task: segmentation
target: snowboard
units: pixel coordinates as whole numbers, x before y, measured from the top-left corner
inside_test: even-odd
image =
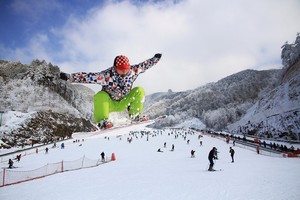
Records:
[[[145,121],[139,121],[133,122],[129,124],[118,126],[113,126],[109,128],[102,129],[98,130],[102,132],[106,131],[118,129],[129,127],[134,126],[141,124],[150,124],[155,122],[152,120],[147,120]]]
[[[91,132],[84,132],[74,133],[72,134],[72,138],[83,138],[95,136],[99,134],[102,134],[111,132],[111,131],[125,128],[132,127],[142,124],[144,124],[146,125],[154,123],[154,121],[152,120],[147,120],[149,121],[135,122],[133,123],[120,126],[114,126],[110,128],[104,129],[98,129],[97,131]]]

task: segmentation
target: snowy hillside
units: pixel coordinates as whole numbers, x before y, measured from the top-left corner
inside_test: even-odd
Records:
[[[87,131],[95,130],[94,126],[90,121],[92,118],[92,110],[93,108],[92,99],[94,92],[88,88],[77,85],[71,85],[59,78],[60,71],[58,67],[44,61],[35,60],[30,65],[26,65],[16,62],[0,61],[0,89],[1,93],[0,100],[0,117],[1,121],[0,132],[0,137],[2,134],[2,141],[6,144],[2,147],[7,147],[17,145],[22,145],[30,143],[46,143],[51,142],[59,138],[69,137],[75,131]]]
[[[299,141],[300,129],[300,60],[293,65],[284,69],[258,71],[254,70],[245,70],[222,79],[217,82],[208,84],[192,90],[177,92],[158,93],[146,96],[144,108],[144,114],[153,119],[162,116],[168,116],[154,124],[154,128],[171,127],[178,127],[188,124],[192,127],[199,129],[225,130],[234,133],[247,134],[266,138]],[[60,79],[60,71],[58,67],[44,61],[35,60],[29,66],[14,62],[0,61],[0,124],[1,147],[22,146],[26,144],[52,142],[60,138],[70,137],[73,132],[80,131],[93,131],[97,129],[93,121],[93,95],[102,88],[97,85],[90,85],[86,87],[80,84],[71,84]],[[115,125],[129,124],[127,111],[120,113],[113,113],[110,117]]]
[[[149,116],[154,117],[162,115],[173,116],[165,120],[165,124],[175,125],[193,117],[199,119],[209,128],[217,130],[224,130],[228,124],[230,124],[240,119],[253,104],[268,90],[273,89],[279,85],[279,81],[281,76],[282,70],[268,70],[262,71],[250,70],[246,70],[227,77],[215,83],[210,83],[190,91],[161,93],[150,95],[146,98],[145,107],[145,111]]]
[[[247,134],[276,139],[299,141],[300,131],[300,61],[288,70],[266,70],[262,71],[250,70],[246,70],[227,77],[215,83],[211,83],[190,91],[159,93],[147,96],[145,104],[145,111],[149,116],[154,117],[161,115],[168,115],[166,119],[160,121],[155,127],[175,126],[191,118],[197,118],[208,128],[216,130],[225,130],[234,133]]]
[[[79,200],[83,199],[94,200],[115,200],[119,199],[126,200],[151,200],[155,199],[172,200],[196,200],[200,199],[245,200],[285,199],[290,200],[298,200],[300,195],[299,187],[300,183],[299,173],[300,163],[298,158],[286,158],[263,152],[260,156],[252,149],[247,149],[240,145],[233,147],[235,151],[235,162],[231,163],[229,148],[233,143],[228,144],[221,140],[205,135],[200,139],[204,145],[200,146],[199,132],[192,133],[186,130],[172,130],[168,129],[159,131],[138,126],[109,132],[105,134],[95,134],[89,138],[82,133],[78,138],[81,143],[73,143],[73,140],[65,141],[65,149],[49,147],[49,153],[45,154],[44,147],[39,149],[39,153],[28,154],[21,158],[20,162],[15,161],[14,165],[20,167],[12,170],[17,173],[31,170],[32,173],[48,163],[57,163],[62,161],[75,161],[84,156],[94,160],[100,159],[100,153],[104,152],[109,158],[113,152],[116,156],[116,160],[99,166],[60,173],[46,177],[0,188],[0,199],[11,200],[22,199],[41,200],[66,199]],[[207,172],[208,162],[207,156],[212,147],[218,147],[218,160],[215,160],[215,168],[223,171]],[[190,150],[195,150],[195,158],[191,158]],[[7,162],[1,162],[1,167],[7,167]],[[175,147],[175,151],[170,151],[172,143]],[[132,143],[128,142],[127,138],[132,138]],[[156,151],[160,148],[162,153]],[[9,155],[4,160],[10,159]],[[147,139],[146,130],[149,134]]]
[[[237,122],[233,124],[228,126],[232,132],[251,132],[261,137],[269,137],[277,139],[281,138],[287,140],[300,140],[300,70],[300,61],[292,66],[290,70],[284,74],[283,78],[280,85],[272,90],[266,91],[262,97],[248,110],[246,114],[242,119]]]
[[[1,84],[0,111],[4,112],[11,111],[27,112],[34,111],[45,111],[52,110],[53,112],[73,114],[76,117],[84,117],[88,118],[91,117],[92,110],[91,105],[91,101],[88,101],[81,95],[82,91],[76,89],[76,86],[67,83],[59,78],[60,71],[58,67],[54,66],[50,63],[48,64],[44,61],[35,60],[29,65],[25,65],[18,63],[4,61],[0,61],[0,77]]]

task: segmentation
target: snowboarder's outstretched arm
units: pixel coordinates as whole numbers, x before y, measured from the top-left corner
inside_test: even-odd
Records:
[[[60,74],[60,79],[73,83],[90,83],[103,85],[107,85],[107,83],[105,79],[105,76],[103,72],[88,72],[90,73],[83,72],[73,73],[69,74],[62,72]]]
[[[160,59],[162,55],[163,54],[158,53],[154,55],[155,56],[151,58],[138,64],[134,65],[131,66],[132,69],[139,72],[138,73],[138,74],[141,73],[145,72],[146,70],[150,68],[154,65],[157,64]]]
[[[61,72],[60,77],[61,79],[66,80],[72,83],[86,83],[99,84],[103,86],[111,84],[111,83],[116,80],[112,77],[116,76],[115,73],[117,73],[113,66],[103,71],[99,72],[88,72],[90,73],[83,72],[68,74]],[[130,65],[130,70],[136,75],[137,75],[144,72],[148,69],[152,67],[153,65],[157,64],[160,59],[162,55],[163,54],[157,53],[151,58],[145,61],[135,65]],[[135,80],[137,76],[136,76],[133,81]]]
[[[105,78],[105,73],[101,72],[90,72],[88,73],[84,72],[80,72],[78,73],[74,73],[70,74],[68,81],[74,83],[86,83],[99,84],[103,86],[103,85],[107,85],[107,82]]]

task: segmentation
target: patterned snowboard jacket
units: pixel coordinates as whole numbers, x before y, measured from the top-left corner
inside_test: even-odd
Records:
[[[70,74],[70,81],[77,83],[87,83],[98,84],[102,85],[102,91],[106,91],[112,99],[116,100],[120,100],[124,97],[129,94],[129,93],[132,88],[134,82],[140,74],[144,72],[151,67],[157,63],[161,59],[156,57],[151,58],[138,64],[130,66],[130,69],[126,75],[122,77],[117,72],[113,66],[101,72],[94,72],[96,73],[88,72],[90,73],[82,72],[78,73]]]

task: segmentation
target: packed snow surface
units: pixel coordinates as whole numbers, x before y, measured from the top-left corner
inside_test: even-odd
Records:
[[[177,131],[178,138],[175,138],[175,132],[167,129],[162,132],[146,128],[142,124],[125,128],[112,130],[107,132],[83,133],[76,134],[74,139],[65,141],[65,149],[50,148],[48,155],[43,151],[22,157],[20,162],[15,161],[16,171],[24,171],[36,169],[50,163],[56,163],[62,160],[69,161],[77,160],[85,155],[88,159],[98,159],[102,150],[108,156],[115,152],[116,160],[95,167],[55,174],[47,177],[21,183],[0,188],[0,200],[42,200],[65,199],[80,200],[84,199],[93,200],[142,200],[152,200],[156,199],[171,200],[221,199],[226,200],[272,200],[298,200],[300,196],[300,172],[300,160],[296,158],[285,158],[269,154],[258,155],[254,150],[240,146],[235,146],[235,162],[231,163],[229,148],[233,143],[228,144],[222,140],[205,135],[200,139],[198,137],[199,133],[190,134],[184,139],[184,131]],[[217,147],[219,153],[214,168],[222,171],[208,172],[208,154],[212,147]],[[145,130],[150,131],[151,135],[142,137],[140,131]],[[192,149],[196,151],[195,158],[191,158],[190,153]],[[1,162],[1,167],[7,167],[7,162]],[[136,131],[135,136],[129,135],[129,131]],[[126,139],[130,137],[134,138],[130,144]],[[76,139],[80,139],[81,143],[72,143]],[[175,151],[170,151],[172,143],[175,147]],[[200,147],[200,140],[204,142]],[[156,152],[160,148],[162,153]],[[163,147],[166,141],[166,148]]]

